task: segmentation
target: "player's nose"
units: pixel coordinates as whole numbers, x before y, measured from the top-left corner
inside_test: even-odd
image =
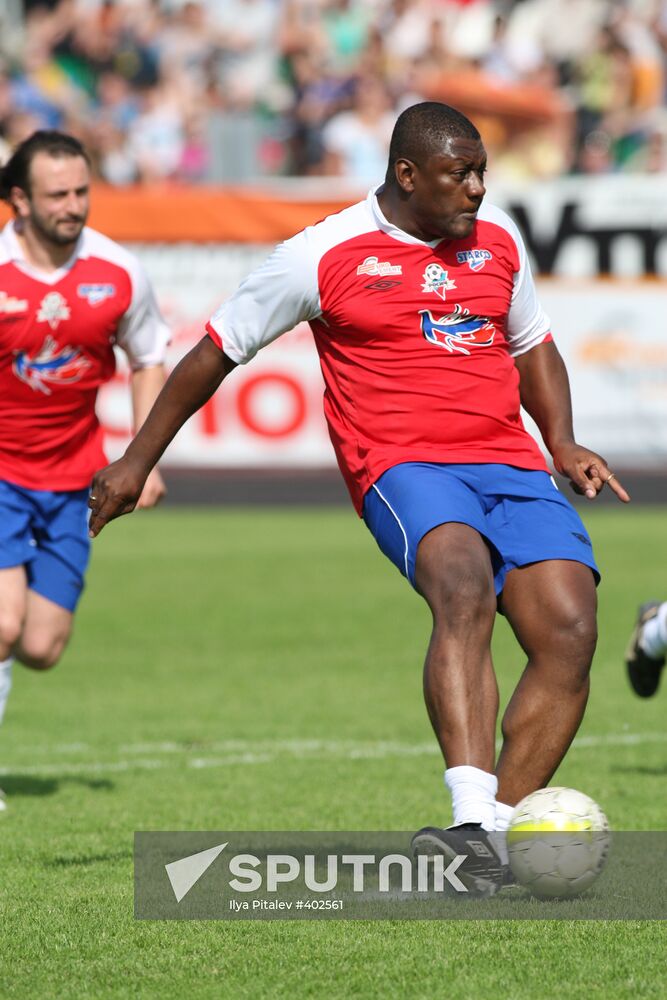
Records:
[[[486,193],[486,189],[483,178],[478,173],[471,172],[468,179],[468,193],[470,197],[480,201]]]

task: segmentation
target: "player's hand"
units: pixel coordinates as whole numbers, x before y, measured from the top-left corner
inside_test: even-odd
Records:
[[[95,538],[107,523],[117,517],[130,512],[135,509],[148,478],[148,471],[137,466],[124,457],[103,469],[95,475],[88,503],[91,513],[89,524],[89,537]]]
[[[614,492],[620,501],[626,503],[630,501],[630,496],[602,457],[586,448],[572,442],[554,449],[553,453],[554,465],[559,473],[569,478],[572,489],[578,494],[593,501],[602,490],[606,486]]]
[[[154,468],[149,474],[139,498],[136,504],[136,510],[154,507],[163,499],[167,492],[166,486],[158,469]]]

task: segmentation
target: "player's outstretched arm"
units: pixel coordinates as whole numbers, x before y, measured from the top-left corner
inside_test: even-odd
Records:
[[[182,426],[214,393],[224,378],[236,365],[206,336],[179,362],[161,391],[148,416],[122,458],[98,472],[94,478],[89,505],[92,511],[89,526],[90,537],[96,537],[107,522],[134,509],[150,471],[156,464],[170,442]]]
[[[568,478],[574,491],[593,500],[607,484],[622,502],[629,502],[629,495],[601,456],[576,443],[574,438],[569,381],[564,363],[554,343],[549,340],[514,358],[520,377],[520,391],[522,405],[535,421],[552,456],[556,470]]]

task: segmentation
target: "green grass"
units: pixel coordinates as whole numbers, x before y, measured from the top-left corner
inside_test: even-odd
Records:
[[[276,922],[238,923],[136,922],[132,915],[132,838],[134,830],[405,829],[450,821],[441,768],[421,697],[421,666],[430,623],[426,608],[379,552],[361,523],[348,510],[162,511],[130,517],[108,529],[95,544],[95,554],[73,641],[60,667],[43,677],[20,669],[0,739],[1,783],[10,797],[10,810],[0,818],[0,996],[20,998],[335,998],[527,998],[583,995],[588,998],[665,997],[665,926],[655,922]],[[615,829],[665,828],[665,691],[646,703],[632,696],[622,670],[622,655],[638,602],[665,594],[665,510],[603,509],[586,512],[604,578],[600,593],[601,630],[591,700],[581,733],[589,743],[572,749],[558,775],[559,783],[582,788],[603,804]],[[520,674],[522,656],[501,620],[493,642],[497,669],[505,697]]]

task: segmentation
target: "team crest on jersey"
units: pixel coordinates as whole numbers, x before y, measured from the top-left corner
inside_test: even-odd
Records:
[[[485,266],[486,262],[492,259],[492,255],[490,251],[478,248],[470,250],[457,252],[456,256],[459,264],[468,263],[469,268],[473,271],[479,271]]]
[[[77,288],[77,295],[81,298],[85,298],[91,307],[96,307],[108,299],[115,296],[116,292],[116,286],[109,283],[89,284],[79,284]]]
[[[0,290],[0,314],[6,314],[11,315],[23,313],[27,311],[29,305],[28,300],[10,296],[7,292]]]
[[[429,263],[426,268],[423,275],[423,281],[422,292],[426,293],[435,292],[445,301],[447,291],[454,289],[457,287],[454,281],[448,278],[448,271],[443,268],[440,264],[434,263]]]
[[[47,294],[43,299],[40,305],[37,317],[37,322],[47,322],[50,327],[55,330],[61,321],[70,318],[71,311],[66,299],[59,292],[55,291]]]
[[[368,256],[357,268],[356,275],[375,275],[383,277],[389,275],[395,275],[402,274],[402,265],[392,265],[389,261],[381,262],[377,256]]]
[[[458,303],[452,313],[435,320],[429,310],[421,310],[419,314],[421,318],[421,329],[426,340],[433,345],[440,346],[452,353],[456,352],[468,355],[472,354],[470,348],[482,348],[491,346],[494,340],[495,328],[493,324],[488,318],[476,315],[471,315],[468,309],[464,309]]]
[[[65,384],[79,381],[90,366],[91,362],[81,354],[80,350],[69,346],[59,347],[53,338],[49,334],[38,351],[33,357],[26,351],[17,351],[13,364],[13,370],[16,376],[27,384],[34,390],[48,395],[52,393],[51,384]]]

